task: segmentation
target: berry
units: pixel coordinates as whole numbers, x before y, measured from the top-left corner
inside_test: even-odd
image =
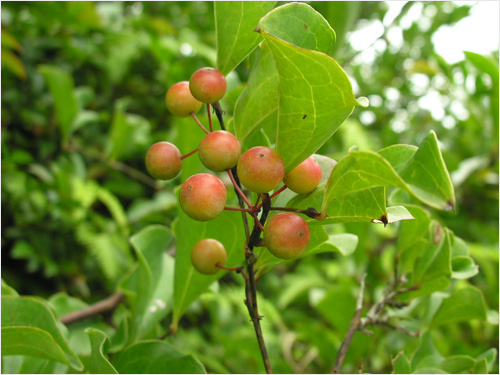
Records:
[[[204,103],[216,103],[224,96],[227,88],[227,83],[223,74],[219,71],[213,68],[206,67],[198,70],[191,76],[189,83],[189,87],[193,96],[198,100]]]
[[[321,169],[317,161],[313,157],[309,157],[296,167],[286,174],[283,181],[287,187],[296,193],[301,194],[306,194],[312,192],[316,188],[319,183],[321,179]]]
[[[183,81],[175,84],[168,89],[166,96],[166,105],[169,112],[176,116],[181,117],[188,117],[192,113],[197,113],[201,108],[203,104],[199,101],[194,98],[189,89],[189,81]]]
[[[241,157],[239,161],[237,170],[239,178],[242,184],[249,190],[256,193],[266,193],[276,188],[283,180],[285,173],[285,166],[283,160],[277,152],[267,147],[261,146],[257,146],[246,151]]]
[[[177,176],[181,169],[182,165],[181,155],[177,147],[171,143],[167,142],[157,142],[150,147],[146,153],[145,162],[146,168],[149,174],[156,179],[165,180],[172,179]]]
[[[263,236],[266,246],[273,255],[282,259],[292,259],[301,255],[310,243],[310,231],[306,222],[301,217],[296,214],[288,212],[284,212],[275,215],[269,219],[265,226]]]
[[[214,219],[224,210],[227,197],[227,191],[222,181],[217,177],[213,175],[205,173],[199,173],[188,178],[181,187],[179,199],[182,210],[191,218],[198,221],[208,221]]]
[[[227,131],[219,130],[221,131],[215,131],[206,135],[201,142],[198,151],[199,157],[204,166],[213,171],[218,172],[233,168],[237,163],[241,154],[241,147],[237,138],[231,133]]]
[[[220,269],[216,265],[218,264],[222,266],[226,265],[227,254],[223,244],[214,239],[203,239],[194,246],[191,255],[191,261],[195,269],[200,273],[209,275],[217,273]]]

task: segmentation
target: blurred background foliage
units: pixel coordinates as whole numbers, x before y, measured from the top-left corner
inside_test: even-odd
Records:
[[[158,182],[146,175],[143,158],[149,145],[165,139],[183,146],[177,127],[192,125],[167,113],[163,98],[170,85],[188,78],[198,67],[215,66],[215,30],[212,2],[2,2],[2,152],[2,278],[20,293],[47,297],[62,291],[91,303],[113,294],[118,277],[135,261],[128,237],[153,222],[170,226],[178,212],[173,189],[181,180]],[[351,77],[356,95],[369,97],[371,106],[357,109],[337,134],[318,151],[339,160],[353,145],[362,150],[376,150],[397,143],[418,144],[431,129],[436,132],[457,193],[457,212],[431,214],[466,241],[481,272],[469,281],[483,291],[489,311],[489,321],[447,325],[432,332],[435,344],[441,353],[477,355],[498,344],[498,51],[486,56],[467,52],[461,61],[450,63],[437,53],[431,39],[439,29],[468,17],[472,5],[458,2],[406,2],[388,22],[390,5],[385,2],[310,2],[335,28],[338,40],[331,53]],[[275,372],[328,372],[353,313],[360,274],[368,272],[367,299],[373,302],[389,281],[394,261],[396,228],[361,224],[337,225],[335,231],[355,233],[360,240],[353,256],[322,255],[302,260],[288,268],[280,267],[259,281],[264,331]],[[211,372],[262,372],[260,354],[242,299],[242,282],[229,274],[190,307],[177,334],[169,340],[183,350],[194,353]],[[373,336],[355,335],[343,371],[391,372],[391,353],[418,347],[419,339],[383,328],[375,328]],[[250,73],[246,61],[228,76],[229,91],[222,103],[229,117]],[[354,42],[356,33],[375,25],[381,28],[381,36],[364,46]]]

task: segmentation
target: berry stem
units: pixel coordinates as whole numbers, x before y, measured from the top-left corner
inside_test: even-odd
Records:
[[[250,208],[254,207],[251,204],[248,199],[242,191],[236,182],[233,174],[231,169],[228,169],[227,172],[234,186],[238,193],[248,206]]]
[[[181,160],[182,160],[194,154],[198,151],[198,148],[196,148],[196,149],[189,153],[185,155],[181,156]]]
[[[194,112],[191,112],[190,114],[194,119],[199,126],[204,132],[208,134],[209,132],[201,123],[198,119]]]
[[[270,199],[274,198],[276,196],[282,192],[283,191],[287,189],[287,186],[285,185],[282,187],[277,191],[270,196]],[[262,208],[262,204],[260,204],[260,205],[256,207],[260,210]]]
[[[233,211],[237,211],[246,212],[252,214],[255,212],[251,209],[240,208],[228,207],[223,208],[226,210]]]
[[[217,103],[212,103],[212,106],[214,109],[220,125],[222,130],[226,130],[224,123],[223,116],[223,111],[220,106],[219,102],[215,102]]]
[[[317,210],[311,207],[310,206],[307,210],[303,210],[289,207],[271,207],[268,209],[273,210],[280,211],[293,212],[303,214],[309,217],[314,219],[318,219],[321,215]]]
[[[209,125],[210,132],[213,132],[213,128],[211,118],[210,104],[208,102],[207,105],[207,110]]]
[[[216,265],[217,269],[218,268],[229,271],[233,271],[238,273],[242,273],[243,269],[243,267],[233,267],[235,268],[227,267],[223,266],[218,263]]]

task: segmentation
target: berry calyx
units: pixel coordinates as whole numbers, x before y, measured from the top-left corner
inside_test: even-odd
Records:
[[[208,103],[212,104],[217,102],[225,95],[227,87],[227,83],[223,74],[216,69],[207,67],[197,70],[191,77],[189,83],[189,87],[193,96],[198,100],[204,103]]]
[[[157,142],[150,147],[146,153],[145,162],[146,168],[149,174],[156,179],[165,180],[172,179],[178,175],[182,166],[181,154],[177,147],[171,143],[167,142]]]
[[[202,274],[211,275],[216,273],[221,270],[217,266],[217,264],[224,266],[227,260],[227,253],[224,246],[218,241],[214,239],[203,239],[194,246],[191,255],[191,261],[195,269]]]
[[[306,194],[312,192],[320,182],[321,178],[321,169],[319,164],[313,157],[309,157],[300,164],[285,175],[283,181],[287,187],[296,193],[301,194]]]
[[[265,146],[257,146],[246,151],[239,160],[237,170],[239,178],[242,184],[249,190],[256,193],[266,193],[276,188],[283,180],[285,173],[285,166],[283,160],[277,152]]]
[[[310,231],[306,222],[299,215],[288,212],[284,212],[275,215],[269,219],[264,228],[263,236],[265,245],[274,256],[283,259],[292,259],[301,255],[306,249],[310,241]]]
[[[167,108],[171,114],[180,117],[188,117],[192,113],[197,113],[201,108],[203,104],[199,101],[194,98],[189,89],[189,81],[182,81],[177,83],[170,87],[166,94],[165,99]]]
[[[181,187],[179,198],[181,208],[191,218],[198,221],[208,221],[213,219],[220,215],[226,205],[227,195],[226,189],[222,181],[216,176],[206,173],[199,173],[188,178]]]
[[[227,131],[219,130],[206,135],[201,142],[198,151],[199,157],[204,166],[213,171],[218,172],[233,168],[237,164],[241,154],[241,147],[237,138],[231,133]]]

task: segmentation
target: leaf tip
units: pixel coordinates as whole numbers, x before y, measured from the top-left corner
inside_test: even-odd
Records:
[[[261,32],[262,34],[262,31],[260,27],[256,27],[253,31],[254,31],[260,34]]]
[[[369,106],[369,99],[365,97],[360,97],[356,99],[356,105],[361,107],[366,108]]]

